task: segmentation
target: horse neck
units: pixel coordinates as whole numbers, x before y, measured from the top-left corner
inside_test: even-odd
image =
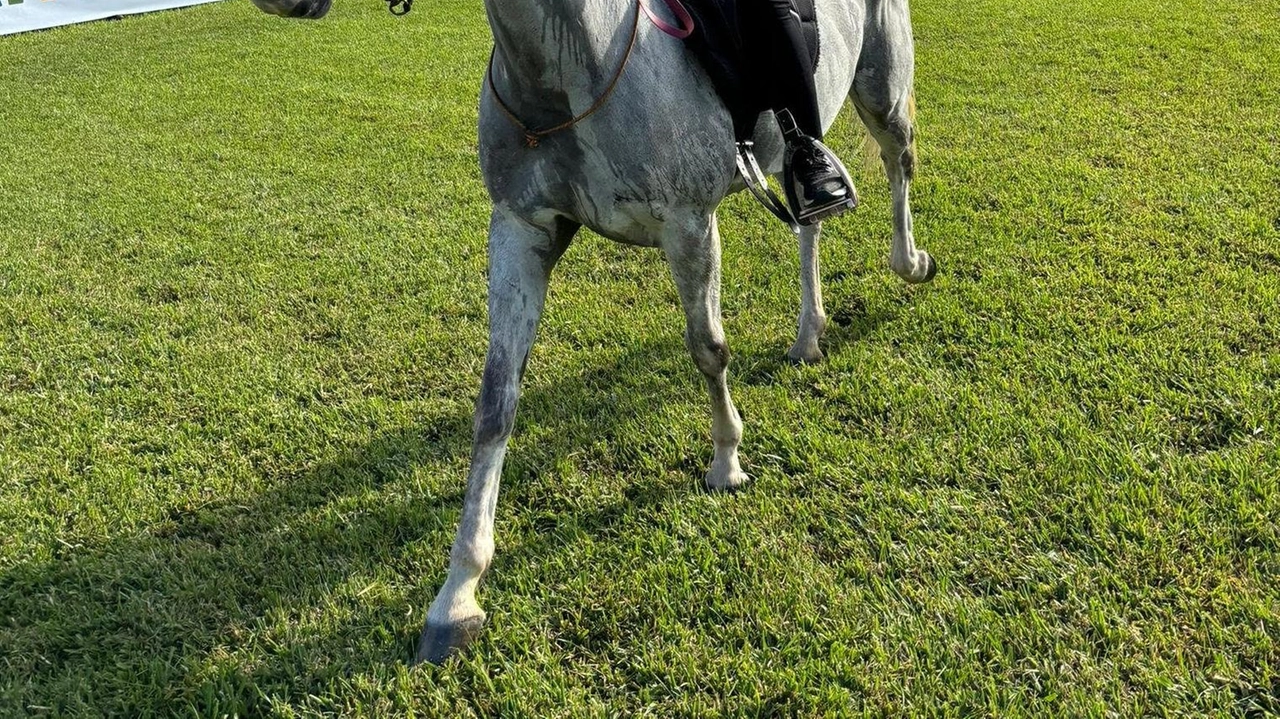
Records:
[[[608,80],[619,57],[618,36],[624,41],[629,37],[631,19],[627,13],[634,10],[634,4],[614,0],[485,0],[486,11],[495,42],[494,75],[505,99],[509,97],[517,105],[544,104],[548,98],[593,94]]]

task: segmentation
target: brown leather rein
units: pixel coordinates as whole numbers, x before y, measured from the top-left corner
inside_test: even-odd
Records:
[[[564,130],[572,128],[600,109],[615,90],[632,54],[638,36],[643,0],[636,0],[635,15],[630,40],[621,62],[610,83],[593,105],[585,111],[560,124],[544,129],[532,129],[519,119],[498,92],[493,77],[494,56],[496,48],[491,52],[487,73],[487,84],[498,106],[511,122],[523,133],[526,146],[535,149],[545,137]]]

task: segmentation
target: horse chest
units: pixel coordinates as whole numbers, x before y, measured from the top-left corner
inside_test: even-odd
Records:
[[[601,235],[617,241],[640,246],[658,246],[663,225],[671,218],[691,212],[705,215],[714,204],[711,197],[700,197],[710,183],[705,180],[699,182],[672,172],[670,164],[641,162],[639,157],[611,155],[596,148],[574,147],[568,153],[562,148],[541,146],[525,150],[520,163],[512,163],[486,172],[494,200],[517,209],[519,213],[532,218],[552,214],[567,217]],[[704,188],[702,193],[680,190],[692,184]]]

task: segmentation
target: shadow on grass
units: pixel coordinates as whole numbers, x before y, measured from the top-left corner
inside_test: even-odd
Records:
[[[0,574],[0,713],[86,708],[109,714],[167,714],[176,706],[199,707],[198,713],[254,713],[272,698],[323,695],[331,682],[369,673],[384,675],[410,658],[423,612],[442,577],[463,496],[472,418],[469,411],[387,431],[297,475],[264,472],[262,490],[248,498],[225,498],[200,506],[175,507],[144,530],[94,547],[59,546],[51,561],[20,564]],[[698,492],[711,450],[709,441],[671,468],[689,481],[677,492],[656,476],[637,476],[618,501],[587,510],[547,507],[539,470],[597,441],[619,448],[605,470],[626,475],[633,453],[646,453],[645,420],[670,400],[706,404],[702,383],[677,334],[632,347],[617,358],[549,382],[530,376],[520,407],[516,435],[542,426],[536,451],[508,454],[502,502],[517,507],[532,527],[518,543],[500,541],[493,575],[514,564],[550,560],[577,534],[556,531],[558,522],[595,536],[613,534],[636,511]],[[779,343],[738,354],[731,369],[732,383],[768,384],[787,367],[785,337]],[[824,347],[829,353],[860,339],[890,317],[868,315],[860,304],[834,316]],[[442,484],[449,489],[431,495],[413,480],[416,469],[457,474]],[[395,588],[381,585],[387,575],[404,579]]]
[[[137,716],[171,713],[175,707],[197,707],[200,715],[265,711],[268,700],[324,695],[330,683],[369,673],[385,675],[409,659],[425,606],[441,580],[465,487],[463,475],[446,483],[448,491],[426,495],[412,480],[414,470],[425,465],[445,471],[464,465],[470,449],[470,412],[389,431],[297,476],[264,476],[265,489],[252,497],[219,500],[203,506],[176,508],[142,532],[93,547],[60,547],[51,561],[19,565],[0,575],[0,712],[30,713],[35,707]],[[643,444],[636,428],[668,398],[704,402],[700,380],[680,341],[675,338],[634,347],[606,366],[529,388],[521,402],[517,432],[541,425],[557,427],[538,444],[538,461],[561,458],[584,448],[582,432],[560,431],[565,407],[573,407],[578,425],[590,427],[591,438],[623,446]],[[574,528],[599,536],[615,529],[635,506],[657,505],[679,496],[654,477],[627,488],[621,501],[573,514]],[[548,531],[513,547],[502,543],[495,572],[512,563],[549,559],[563,550],[567,535]],[[511,456],[504,477],[503,502],[537,502],[536,470],[514,482]],[[699,491],[706,458],[689,458],[688,494]],[[404,578],[404,586],[386,588],[375,579],[358,591],[351,584],[386,575]],[[406,601],[416,610],[406,619]]]

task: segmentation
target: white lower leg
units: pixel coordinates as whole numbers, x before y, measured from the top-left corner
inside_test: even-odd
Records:
[[[915,247],[913,232],[913,221],[910,208],[909,192],[910,182],[906,177],[900,159],[886,159],[885,164],[891,187],[893,208],[893,242],[890,260],[891,269],[904,280],[911,283],[922,283],[931,280],[936,270],[933,262],[928,253]]]
[[[433,625],[446,626],[469,620],[483,620],[485,615],[476,601],[475,592],[494,555],[494,519],[499,486],[499,477],[505,452],[505,437],[498,446],[483,448],[477,446],[460,524],[451,552],[448,577],[428,610],[428,619]]]
[[[728,392],[726,374],[722,370],[717,377],[707,377],[708,387],[712,402],[713,422],[712,432],[715,452],[714,458],[706,479],[707,485],[714,489],[727,489],[740,486],[748,480],[747,476],[742,470],[739,463],[738,452],[742,434],[742,426],[740,417]]]
[[[671,235],[665,238],[663,243],[686,317],[686,344],[695,363],[706,379],[711,402],[713,418],[712,432],[715,448],[715,456],[706,479],[707,485],[717,489],[737,487],[747,480],[740,468],[737,453],[742,431],[741,420],[729,394],[726,376],[729,354],[721,322],[719,297],[720,285],[720,244],[716,219],[712,215],[708,225],[673,225]]]
[[[827,320],[823,305],[819,261],[819,248],[820,225],[802,227],[800,235],[800,273],[802,294],[797,339],[787,354],[792,360],[802,362],[816,362],[822,358],[819,341],[825,330]]]

